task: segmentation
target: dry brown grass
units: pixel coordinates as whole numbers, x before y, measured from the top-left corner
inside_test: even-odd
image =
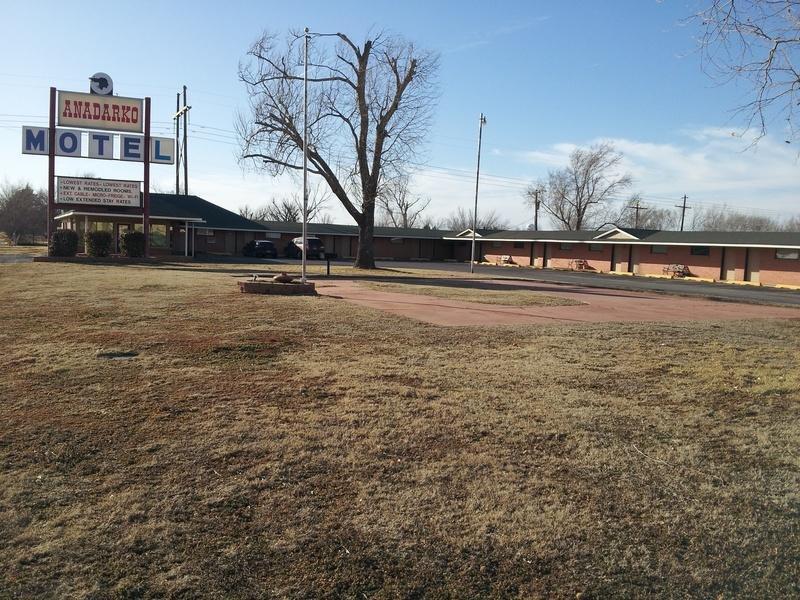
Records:
[[[41,256],[47,254],[47,245],[6,245],[0,244],[0,256],[5,255],[26,255]]]
[[[229,267],[139,267],[27,264],[0,266],[0,597],[43,597],[565,597],[788,597],[798,595],[800,552],[798,473],[800,374],[800,321],[522,327],[515,329],[438,328],[328,299],[239,295],[232,276],[242,272]],[[131,361],[99,360],[96,352],[113,348],[139,352]]]
[[[476,286],[471,282],[456,282],[460,285],[435,285],[429,281],[419,280],[419,281],[399,283],[393,282],[368,282],[361,284],[378,291],[424,295],[451,300],[510,306],[567,306],[584,304],[576,300],[545,294],[530,290],[502,289],[496,286],[490,287],[487,283],[483,287]]]

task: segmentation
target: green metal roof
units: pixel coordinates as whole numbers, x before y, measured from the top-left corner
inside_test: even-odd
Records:
[[[173,218],[178,220],[182,218],[201,218],[206,222],[201,226],[212,229],[251,230],[263,231],[267,229],[261,224],[245,218],[233,212],[194,195],[183,195],[156,193],[150,193],[150,215]]]
[[[526,241],[558,241],[580,243],[596,242],[601,243],[642,243],[662,245],[713,245],[783,247],[800,247],[800,232],[734,232],[712,231],[669,231],[626,228],[617,228],[609,230],[599,231],[588,230],[578,231],[505,231],[495,232],[482,237],[481,241],[503,240]],[[616,229],[632,237],[628,239],[601,236],[612,233]]]
[[[374,227],[374,237],[407,238],[430,239],[441,239],[454,235],[454,232],[441,230],[416,228]],[[309,235],[336,235],[357,237],[359,229],[357,225],[316,223],[308,223]],[[281,233],[293,233],[302,234],[302,223],[292,222],[260,221],[260,223],[268,230]]]

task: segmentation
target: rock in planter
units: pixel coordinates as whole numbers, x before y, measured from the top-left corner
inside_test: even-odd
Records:
[[[286,284],[291,283],[295,280],[293,277],[284,272],[271,278],[274,282]]]

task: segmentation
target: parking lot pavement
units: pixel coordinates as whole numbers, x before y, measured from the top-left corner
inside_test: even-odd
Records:
[[[10,254],[6,255],[0,254],[0,264],[10,264],[32,262],[35,255],[18,254]]]

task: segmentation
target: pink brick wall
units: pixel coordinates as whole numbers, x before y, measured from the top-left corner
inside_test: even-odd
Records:
[[[500,262],[500,258],[505,255],[511,256],[514,263],[523,266],[530,266],[530,242],[523,242],[523,248],[514,248],[514,242],[499,242],[483,241],[482,245],[485,261],[492,263]]]
[[[590,270],[597,272],[609,272],[612,252],[612,245],[604,244],[600,250],[590,250],[588,244],[573,244],[571,250],[564,250],[559,243],[548,243],[548,252],[549,256],[548,267],[553,268],[573,268],[575,260],[585,260]],[[536,252],[537,258],[536,265],[542,264],[541,258],[544,253],[543,244],[537,244]],[[618,250],[625,261],[627,266],[627,250],[621,246]]]
[[[776,253],[774,249],[766,248],[762,249],[751,249],[751,253],[759,252],[758,262],[759,260],[759,282],[766,285],[784,284],[791,285],[800,285],[800,260],[786,259],[778,259],[775,257]]]
[[[650,245],[642,245],[639,250],[638,274],[663,274],[664,267],[670,264],[682,264],[688,266],[691,275],[699,277],[718,279],[720,274],[721,247],[711,247],[709,256],[702,256],[690,255],[690,246],[667,246],[667,254],[652,254]]]

